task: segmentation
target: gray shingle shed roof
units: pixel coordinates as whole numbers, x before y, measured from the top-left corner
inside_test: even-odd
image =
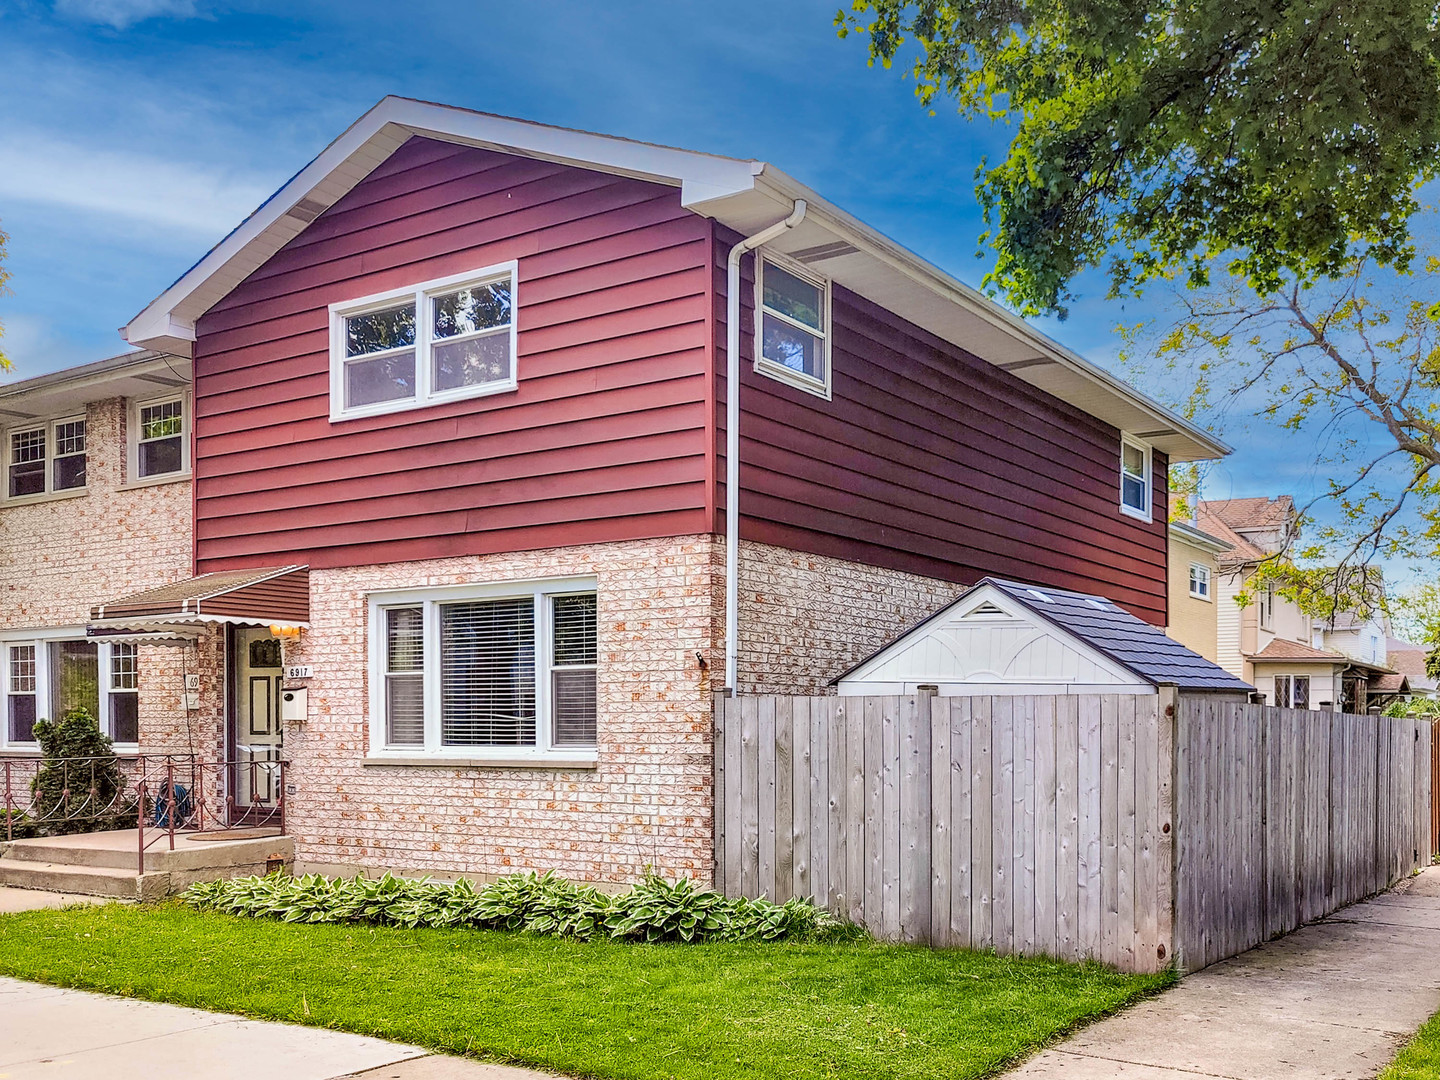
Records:
[[[1121,609],[1106,598],[1044,587],[1031,586],[989,577],[979,584],[990,583],[1040,616],[1097,649],[1142,678],[1156,684],[1173,684],[1184,690],[1250,692],[1253,687],[1164,634],[1161,630]]]
[[[906,636],[945,613],[976,590],[988,586],[997,589],[1039,617],[1113,660],[1140,678],[1155,685],[1169,684],[1188,691],[1248,693],[1255,688],[1164,634],[1161,630],[1126,612],[1107,598],[987,577],[945,607],[910,628],[832,681],[833,686]]]

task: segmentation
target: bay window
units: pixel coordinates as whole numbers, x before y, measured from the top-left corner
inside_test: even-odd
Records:
[[[38,719],[57,720],[73,708],[84,708],[95,718],[100,729],[118,745],[129,746],[138,743],[138,653],[135,644],[100,642],[79,637],[76,630],[46,633],[31,640],[0,640],[0,656],[3,660],[3,677],[0,681],[4,723],[0,731],[0,745],[23,746],[35,744],[34,725]]]
[[[593,760],[597,734],[598,618],[593,580],[568,580],[557,582],[458,587],[371,596],[372,668],[372,756],[482,759]]]
[[[515,263],[509,263],[331,306],[331,420],[390,412],[451,400],[516,389]]]

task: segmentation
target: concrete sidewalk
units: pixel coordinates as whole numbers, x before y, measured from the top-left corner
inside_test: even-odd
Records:
[[[538,1072],[428,1054],[424,1049],[329,1030],[258,1021],[174,1006],[124,999],[0,978],[0,1080],[251,1080],[262,1075],[294,1080],[332,1080],[362,1076],[366,1080],[550,1080]]]
[[[1185,978],[1174,990],[1089,1027],[1006,1076],[1015,1078],[1085,1080],[1193,1080],[1197,1076],[1245,1080],[1342,1080],[1375,1077],[1429,1016],[1440,1007],[1440,868],[1430,868],[1386,894],[1342,910],[1327,919]]]

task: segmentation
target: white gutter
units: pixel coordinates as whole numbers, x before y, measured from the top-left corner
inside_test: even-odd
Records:
[[[740,412],[740,316],[741,260],[743,256],[800,224],[806,213],[806,200],[796,199],[789,217],[740,241],[731,248],[727,262],[727,443],[726,561],[725,688],[733,695],[737,690],[738,656],[739,440]]]

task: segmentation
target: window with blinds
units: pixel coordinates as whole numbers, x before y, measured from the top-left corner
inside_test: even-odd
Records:
[[[441,605],[441,742],[443,746],[534,746],[536,741],[536,693],[535,606],[532,598]]]
[[[518,596],[514,585],[476,587],[471,594],[453,588],[371,601],[377,637],[374,703],[383,715],[377,718],[374,738],[386,748],[468,756],[472,754],[585,750],[596,747],[598,633],[597,598],[594,592],[557,591],[537,583]]]

